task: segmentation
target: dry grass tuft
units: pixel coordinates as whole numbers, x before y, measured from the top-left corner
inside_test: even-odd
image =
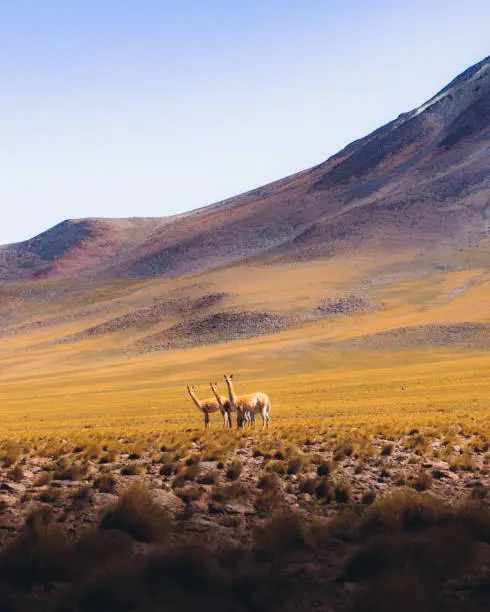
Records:
[[[283,460],[279,460],[273,459],[275,460],[270,460],[266,463],[265,468],[268,472],[272,472],[278,474],[285,474],[287,470],[285,461]]]
[[[247,490],[237,482],[235,482],[228,485],[220,486],[216,486],[212,488],[211,495],[211,499],[216,502],[223,503],[234,501],[241,499],[246,499],[248,495]]]
[[[13,466],[19,459],[21,455],[21,449],[16,443],[7,442],[0,451],[0,465],[5,468]]]
[[[17,483],[21,482],[24,478],[24,470],[22,466],[17,464],[18,465],[15,465],[8,471],[7,476],[10,480]]]
[[[20,588],[31,588],[34,584],[48,585],[56,581],[64,581],[71,577],[74,567],[71,562],[72,556],[72,550],[68,538],[58,525],[53,524],[50,511],[43,509],[34,513],[27,518],[23,533],[3,550],[0,559],[0,567],[3,578]]]
[[[144,542],[152,542],[164,539],[170,533],[172,524],[167,511],[156,502],[145,486],[139,483],[134,483],[120,498],[117,503],[107,509],[100,524],[100,529],[118,529],[129,533],[134,539]]]
[[[365,505],[369,505],[373,504],[376,499],[377,495],[376,491],[368,491],[363,494],[361,499],[361,503]]]
[[[335,501],[339,503],[349,503],[351,496],[351,487],[346,483],[339,483],[341,482],[335,484],[333,490]]]
[[[273,559],[287,551],[305,547],[307,539],[307,529],[304,519],[296,513],[286,510],[272,514],[272,518],[265,525],[256,527],[253,533],[253,550],[260,560]]]
[[[206,472],[202,474],[197,478],[196,482],[201,485],[215,485],[218,480],[218,473],[214,471],[212,472]]]
[[[59,487],[52,486],[47,489],[39,494],[38,498],[40,502],[53,504],[59,501],[64,497],[64,493],[63,489]]]
[[[418,491],[425,491],[431,488],[433,483],[433,477],[426,472],[422,472],[414,478],[411,482],[411,486]]]
[[[87,466],[79,463],[73,463],[72,458],[64,456],[60,458],[54,466],[54,472],[53,476],[55,480],[67,480],[76,481],[81,480],[87,476],[88,471]]]
[[[47,471],[42,471],[44,472],[40,472],[36,478],[33,483],[33,486],[38,487],[44,486],[50,483],[52,479],[51,473]]]
[[[190,505],[192,502],[197,501],[201,498],[204,492],[203,488],[196,486],[192,485],[181,488],[175,490],[175,495],[181,499],[185,504]]]
[[[313,478],[305,478],[300,482],[299,487],[299,491],[302,493],[306,493],[310,495],[314,495],[315,493],[316,488],[317,484],[317,479]]]
[[[291,457],[288,461],[286,470],[289,475],[301,473],[305,468],[307,464],[307,458],[303,455],[298,454]]]
[[[459,455],[452,457],[449,462],[449,469],[454,472],[461,471],[474,472],[476,469],[476,465],[475,458],[472,452],[468,451]]]
[[[388,443],[383,445],[380,451],[380,455],[383,456],[389,456],[392,454],[394,447],[395,446],[391,443]]]
[[[450,521],[454,515],[454,509],[446,502],[427,493],[419,493],[409,488],[399,488],[394,490],[383,498],[372,505],[368,510],[364,520],[364,533],[373,533],[381,531],[414,531]]]
[[[317,468],[317,474],[320,476],[328,476],[332,474],[335,470],[336,466],[333,462],[329,461],[321,461]]]
[[[109,474],[100,474],[94,481],[94,487],[103,493],[113,493],[118,485],[119,479],[116,474],[107,473]]]
[[[238,459],[234,459],[229,467],[226,472],[226,476],[228,480],[233,480],[231,481],[237,480],[240,476],[243,470],[243,465],[242,461]]]
[[[128,475],[132,476],[144,474],[146,471],[146,466],[143,464],[133,463],[129,463],[121,468],[121,475]]]

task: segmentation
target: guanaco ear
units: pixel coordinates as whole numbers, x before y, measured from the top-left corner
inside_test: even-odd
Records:
[[[228,378],[232,379],[233,378],[233,374],[230,374],[230,377]]]

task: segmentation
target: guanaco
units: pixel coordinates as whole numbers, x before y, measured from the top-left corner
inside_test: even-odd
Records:
[[[193,385],[191,386],[187,385],[187,390],[191,398],[200,411],[204,414],[204,425],[207,430],[210,426],[210,419],[209,415],[220,410],[220,406],[218,402],[215,398],[210,398],[203,400],[198,399],[195,393],[195,386]]]
[[[233,375],[223,375],[228,388],[231,408],[237,412],[237,421],[240,414],[243,423],[255,424],[255,415],[260,414],[263,421],[263,428],[269,428],[271,404],[269,397],[264,392],[259,392],[241,396],[236,396],[232,381]]]

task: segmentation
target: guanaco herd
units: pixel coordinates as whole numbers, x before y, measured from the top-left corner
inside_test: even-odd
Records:
[[[237,396],[234,390],[232,381],[233,375],[223,375],[228,389],[229,398],[218,393],[217,383],[209,383],[214,397],[203,400],[199,400],[196,395],[194,386],[187,385],[188,393],[195,404],[204,416],[204,425],[206,429],[210,427],[210,414],[220,411],[223,418],[223,425],[226,427],[232,427],[232,413],[236,413],[236,420],[238,429],[247,425],[255,425],[255,418],[259,413],[262,418],[263,424],[263,428],[268,428],[270,420],[270,414],[271,404],[268,396],[264,393],[258,392],[247,395]]]

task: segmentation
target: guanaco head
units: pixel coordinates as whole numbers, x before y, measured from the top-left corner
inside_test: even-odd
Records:
[[[225,373],[224,378],[226,382],[230,382],[233,378],[233,374],[230,374],[228,377]]]
[[[217,388],[217,382],[210,382],[210,386],[212,390],[214,393],[218,393]]]
[[[193,385],[187,385],[187,388],[189,395],[193,396],[195,392],[195,386]]]

